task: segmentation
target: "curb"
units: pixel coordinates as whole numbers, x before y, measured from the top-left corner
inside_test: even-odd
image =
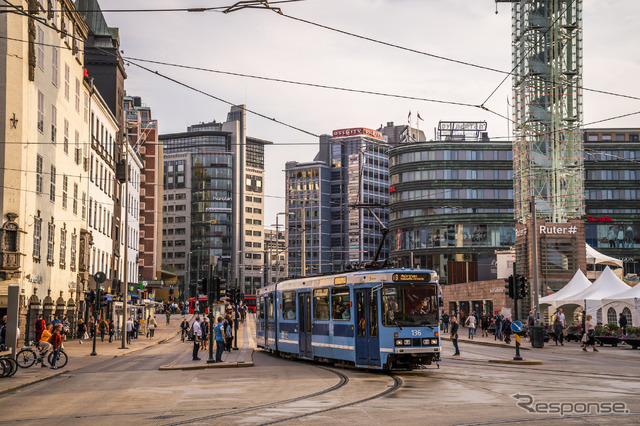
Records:
[[[176,332],[175,334],[164,339],[153,343],[143,347],[130,350],[129,351],[114,355],[113,358],[121,357],[132,353],[138,352],[151,347],[154,346],[164,343],[171,339],[175,337],[180,333]]]
[[[253,367],[253,362],[231,362],[229,363],[225,362],[220,363],[203,364],[191,365],[165,365],[158,368],[162,371],[181,370],[193,370],[215,368],[238,368]]]
[[[501,343],[493,343],[481,341],[471,340],[466,339],[464,340],[458,339],[458,343],[467,343],[485,346],[508,348],[515,349],[515,347],[516,346],[507,344]],[[451,337],[441,337],[441,340],[446,340],[451,341]],[[531,348],[525,347],[524,348],[521,344],[520,349],[521,350],[531,350]]]
[[[4,394],[5,393],[13,392],[20,389],[37,383],[45,381],[63,374],[69,372],[67,371],[59,371],[47,377],[45,377],[37,378],[29,382],[14,386],[14,387],[1,390],[0,391],[0,395]]]
[[[488,360],[489,363],[500,364],[522,365],[543,365],[543,361],[531,360],[522,360],[518,361],[514,360],[499,360],[491,359],[493,360]]]

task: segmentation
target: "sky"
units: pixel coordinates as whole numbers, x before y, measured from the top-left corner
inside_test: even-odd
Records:
[[[247,135],[274,142],[265,151],[265,226],[275,224],[275,214],[285,210],[284,171],[286,161],[311,161],[317,152],[317,136],[340,128],[365,127],[376,129],[388,122],[404,125],[411,110],[415,127],[417,111],[423,120],[418,124],[430,140],[440,120],[487,121],[490,138],[509,138],[512,127],[500,115],[511,115],[507,102],[511,95],[511,79],[500,73],[374,43],[281,16],[269,10],[244,9],[227,14],[212,12],[109,13],[107,9],[147,9],[230,6],[238,0],[102,0],[100,4],[109,26],[119,28],[123,57],[153,60],[228,72],[406,96],[487,106],[492,112],[470,107],[316,88],[153,64],[144,65],[218,99],[187,88],[132,65],[127,66],[126,94],[141,97],[157,120],[160,134],[184,131],[191,124],[214,120],[225,121],[231,104],[245,104],[248,109],[309,132],[298,131],[253,114],[247,113]],[[496,4],[491,0],[308,0],[294,3],[271,4],[291,16],[410,49],[492,69],[511,71],[511,12],[509,4]],[[640,97],[640,32],[636,31],[640,16],[640,2],[625,0],[583,0],[583,80],[584,88]],[[590,123],[640,111],[640,101],[584,90],[584,127],[640,127],[640,114],[594,124]]]

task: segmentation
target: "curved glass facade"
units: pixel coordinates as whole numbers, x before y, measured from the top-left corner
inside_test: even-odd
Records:
[[[465,279],[481,276],[478,271],[478,258],[494,255],[496,250],[506,250],[515,245],[515,229],[513,215],[513,174],[511,141],[492,141],[472,142],[430,141],[399,146],[390,150],[390,196],[391,200],[390,227],[391,260],[405,267],[418,265],[436,270],[444,282],[453,283],[459,279],[448,274],[448,269],[456,269],[456,263],[464,263]]]

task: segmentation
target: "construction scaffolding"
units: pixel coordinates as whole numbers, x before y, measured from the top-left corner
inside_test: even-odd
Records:
[[[582,92],[582,0],[512,0],[513,73],[514,163],[514,203],[515,217],[518,223],[525,224],[531,219],[530,201],[535,197],[537,216],[551,222],[561,223],[584,216],[584,168],[582,126],[583,121]]]

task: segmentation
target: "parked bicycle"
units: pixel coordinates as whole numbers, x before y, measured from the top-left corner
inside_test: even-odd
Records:
[[[0,378],[5,377],[9,377],[13,376],[16,372],[18,368],[17,362],[11,357],[12,351],[7,351],[0,354]]]

